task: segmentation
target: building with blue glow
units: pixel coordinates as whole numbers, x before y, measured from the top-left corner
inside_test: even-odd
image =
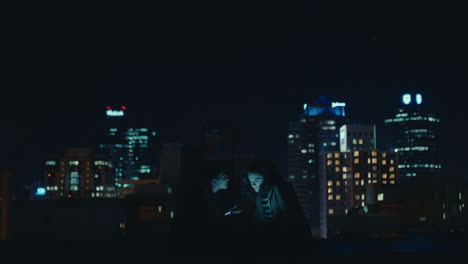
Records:
[[[394,117],[384,120],[386,126],[393,128],[395,139],[395,146],[394,151],[398,153],[399,163],[398,168],[401,178],[402,184],[414,184],[418,182],[419,186],[425,185],[430,182],[434,182],[440,177],[441,165],[439,154],[440,147],[438,140],[440,121],[434,114],[426,111],[423,106],[423,99],[421,94],[413,94],[407,93],[402,96],[402,105]]]
[[[154,142],[156,131],[150,128],[132,124],[128,117],[128,112],[125,106],[118,107],[118,108],[107,106],[106,111],[107,126],[105,136],[102,143],[99,146],[99,150],[107,155],[112,162],[116,180],[115,184],[117,188],[123,188],[127,187],[119,183],[120,180],[138,180],[148,178],[154,178],[156,174],[156,164],[157,160]]]
[[[300,204],[309,223],[309,227],[314,237],[320,237],[320,213],[321,209],[320,200],[320,153],[327,151],[340,151],[340,147],[339,128],[348,122],[345,116],[345,110],[346,104],[341,102],[333,102],[328,98],[324,96],[320,96],[313,104],[304,104],[303,112],[298,121],[289,123],[288,144],[288,179],[292,184],[295,190]]]

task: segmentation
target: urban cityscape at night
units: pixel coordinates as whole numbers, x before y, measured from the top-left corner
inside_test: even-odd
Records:
[[[10,6],[0,11],[3,36],[1,47],[2,82],[0,172],[0,241],[98,241],[108,243],[103,252],[121,251],[129,257],[129,243],[149,255],[153,248],[160,254],[179,255],[198,253],[241,255],[247,253],[263,255],[282,254],[305,257],[320,253],[463,252],[467,239],[468,168],[465,158],[468,113],[463,92],[468,84],[466,18],[465,9],[428,3],[422,6],[401,1],[382,3],[367,1],[347,1],[307,3],[242,2],[218,9],[206,2],[193,2],[183,7],[169,1],[162,1],[146,6],[98,6],[94,8]]]

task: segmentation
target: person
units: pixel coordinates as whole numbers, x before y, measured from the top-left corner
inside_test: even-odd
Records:
[[[260,234],[261,239],[276,241],[280,238],[295,240],[307,238],[309,233],[307,222],[297,200],[295,193],[290,185],[282,180],[272,162],[265,160],[258,159],[250,161],[244,173],[244,188],[241,192],[245,200],[251,200],[250,208],[251,224],[250,232],[256,237]]]

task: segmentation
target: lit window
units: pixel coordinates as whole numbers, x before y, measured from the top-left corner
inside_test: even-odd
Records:
[[[360,185],[360,182],[359,181],[355,181],[355,185],[358,186]]]
[[[366,178],[371,178],[371,173],[369,171],[367,176],[369,176]]]
[[[372,158],[372,164],[377,164],[377,158]]]
[[[392,158],[390,161],[390,164],[394,165],[392,164],[394,164],[394,160]]]
[[[341,186],[341,181],[336,181],[336,186]]]
[[[352,154],[356,157],[359,156],[359,151],[354,151],[354,154]]]
[[[391,179],[390,184],[395,184],[395,182],[396,181],[392,180]]]
[[[328,212],[330,215],[334,214],[334,209],[329,209]]]
[[[307,153],[307,150],[305,149],[301,149],[301,153]]]
[[[354,164],[359,164],[359,158],[355,158],[354,160]]]
[[[334,156],[335,158],[339,158],[340,156],[340,154],[339,153],[335,153]]]
[[[335,172],[340,172],[340,167],[335,167]]]
[[[342,167],[342,171],[344,172],[347,172],[347,167]]]
[[[361,194],[361,200],[364,200],[365,198],[365,194]]]
[[[336,195],[336,200],[341,200],[341,195]]]
[[[382,174],[382,179],[387,179],[387,174],[385,173]]]
[[[356,194],[355,196],[355,200],[360,200],[360,198],[359,194]]]
[[[391,172],[395,171],[394,170],[394,167],[390,167],[389,170]]]
[[[395,178],[395,174],[391,173],[393,174],[390,174],[390,179],[394,179]]]
[[[372,180],[369,179],[368,182],[368,184],[371,184]]]
[[[364,179],[361,179],[361,185],[364,185],[365,183]]]
[[[363,202],[365,201],[361,202],[361,206],[364,207],[365,206],[365,202]]]
[[[328,181],[328,186],[333,186],[333,181]]]
[[[330,193],[328,194],[333,193],[333,188],[328,188],[328,191],[326,192]]]
[[[373,166],[372,169],[373,171],[377,171],[378,169],[378,167],[377,166]]]
[[[355,139],[353,139],[352,142],[352,144],[357,144],[357,140]]]
[[[384,199],[384,194],[383,193],[379,193],[377,196],[377,200],[379,201],[383,201]]]
[[[385,180],[381,183],[386,184],[387,184],[387,181]]]
[[[378,183],[378,180],[372,180],[372,183]]]
[[[333,161],[332,160],[328,160],[327,163],[328,166],[333,164]]]
[[[382,153],[382,158],[386,158],[387,156],[387,154],[386,153]]]
[[[373,156],[371,157],[376,157],[377,156],[377,152],[376,151],[372,151],[371,155]]]
[[[382,160],[382,165],[386,165],[387,163],[387,161],[386,160]]]
[[[328,200],[333,200],[333,195],[328,195]]]
[[[354,178],[356,179],[360,178],[360,174],[361,173],[357,172],[355,173],[354,174]]]
[[[368,165],[369,164],[371,163],[371,159],[369,157],[367,160]]]
[[[335,160],[335,165],[340,165],[340,160]]]
[[[359,139],[359,144],[363,145],[361,144],[363,144],[363,140],[361,139]]]
[[[328,153],[327,156],[327,158],[332,158],[333,157],[332,153]]]
[[[347,179],[347,174],[345,173],[343,173],[342,179]]]

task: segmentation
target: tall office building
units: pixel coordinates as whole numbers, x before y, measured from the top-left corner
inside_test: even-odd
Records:
[[[402,184],[416,184],[421,187],[430,185],[431,182],[436,182],[440,177],[441,163],[439,155],[439,148],[438,137],[440,120],[432,113],[427,112],[424,107],[423,99],[421,94],[408,94],[402,95],[402,105],[393,118],[386,119],[384,122],[387,126],[393,128],[395,133],[395,150],[398,154],[399,160],[399,169]]]
[[[119,182],[121,180],[138,180],[144,178],[154,178],[156,171],[156,164],[158,160],[156,156],[156,148],[154,141],[157,132],[151,128],[135,125],[128,117],[127,107],[123,106],[118,108],[106,106],[107,130],[103,142],[99,146],[100,151],[109,156],[112,162],[116,179],[115,183],[117,188],[124,188]]]
[[[106,156],[100,153],[93,153],[87,149],[66,149],[63,155],[50,156],[45,163],[45,195],[47,199],[65,199],[69,198],[74,199],[103,198],[116,198],[115,179],[111,161],[106,159]]]
[[[333,102],[325,96],[320,96],[312,105],[304,104],[303,112],[298,121],[289,123],[288,146],[288,178],[295,190],[300,204],[303,210],[313,236],[320,237],[320,204],[319,163],[320,153],[326,151],[339,151],[340,147],[339,128],[346,123],[345,110],[345,103],[339,102]]]
[[[346,152],[356,150],[367,150],[376,149],[376,132],[375,125],[365,125],[351,124],[347,124],[340,127],[340,152]]]

